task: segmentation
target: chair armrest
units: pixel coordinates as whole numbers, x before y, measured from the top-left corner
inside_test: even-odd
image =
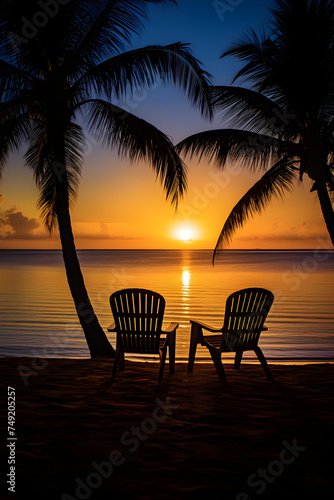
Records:
[[[222,328],[216,329],[209,326],[202,322],[198,321],[190,320],[190,323],[193,324],[197,325],[206,330],[212,332],[217,333],[222,332]]]
[[[161,333],[166,335],[166,337],[160,341],[164,343],[161,346],[161,350],[165,352],[164,357],[166,356],[167,347],[169,352],[169,371],[171,374],[175,372],[175,354],[176,334],[176,330],[180,323],[172,322],[166,330],[161,330]]]
[[[107,329],[107,331],[113,332],[116,331],[115,324],[115,322],[113,322]]]
[[[170,324],[166,330],[161,330],[161,333],[166,334],[172,333],[176,330],[179,325],[179,323],[174,322],[170,323]]]

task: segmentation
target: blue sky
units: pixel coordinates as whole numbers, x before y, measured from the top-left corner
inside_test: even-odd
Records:
[[[149,9],[149,19],[141,36],[133,38],[133,47],[139,47],[152,44],[166,45],[178,41],[191,44],[193,55],[203,63],[203,67],[213,76],[213,85],[230,85],[231,81],[239,66],[238,61],[231,57],[219,59],[223,52],[238,38],[251,28],[256,30],[267,24],[270,17],[270,9],[274,4],[273,0],[226,0],[222,1],[190,0],[179,0],[178,6],[168,5],[152,5]],[[203,130],[203,128],[213,128],[213,124],[219,121],[207,124],[185,99],[183,95],[176,88],[158,86],[154,91],[147,91],[146,99],[135,101],[137,114],[158,126],[171,135],[176,142],[193,132]],[[175,110],[183,110],[176,117]]]

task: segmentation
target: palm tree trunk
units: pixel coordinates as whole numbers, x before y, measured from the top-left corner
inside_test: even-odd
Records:
[[[63,176],[56,175],[57,215],[59,229],[63,255],[68,283],[76,308],[77,313],[90,351],[91,357],[114,357],[115,351],[109,342],[105,334],[98,321],[88,296],[80,266],[76,251],[69,210],[68,189],[65,168]],[[64,165],[65,155],[62,154],[62,165]]]
[[[317,186],[316,188],[322,212],[328,232],[332,242],[334,247],[334,213],[332,204],[329,195],[326,184],[325,182],[317,182]]]

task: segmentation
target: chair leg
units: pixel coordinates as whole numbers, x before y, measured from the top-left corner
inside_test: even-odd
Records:
[[[200,326],[196,324],[192,324],[191,331],[191,336],[189,352],[188,367],[188,372],[192,372],[194,363],[197,345],[199,342],[199,340],[202,336],[202,330]]]
[[[118,363],[119,365],[120,356],[122,356],[121,350],[117,348],[114,360],[113,368],[111,377],[110,382],[111,383],[113,383],[115,379],[117,371]],[[123,354],[123,361],[124,359],[124,352]]]
[[[158,385],[160,385],[161,384],[164,368],[166,358],[167,350],[167,346],[161,351],[160,352],[160,366],[158,380]]]
[[[234,367],[235,369],[239,369],[240,367],[241,362],[243,353],[243,351],[239,350],[240,351],[236,351],[235,361],[234,363]]]
[[[261,349],[258,345],[254,349],[254,351],[258,358],[264,370],[268,380],[273,380],[273,377],[270,369],[265,358]]]
[[[125,371],[125,364],[124,351],[122,351],[120,352],[119,363],[119,371]]]
[[[223,365],[221,359],[221,352],[214,348],[209,349],[209,350],[220,380],[222,384],[227,384],[227,381]]]
[[[169,373],[172,374],[175,372],[175,331],[170,335],[168,347],[169,351]]]

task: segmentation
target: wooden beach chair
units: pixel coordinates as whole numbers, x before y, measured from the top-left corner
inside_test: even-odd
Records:
[[[257,356],[263,368],[268,379],[272,380],[272,374],[265,358],[258,344],[260,333],[264,330],[268,329],[263,325],[274,299],[274,295],[268,290],[261,288],[247,288],[235,292],[227,298],[225,312],[223,328],[215,329],[200,322],[196,321],[190,321],[191,325],[191,336],[188,366],[188,372],[192,372],[193,368],[196,350],[198,344],[207,347],[210,353],[221,382],[227,383],[225,372],[221,359],[222,352],[236,352],[235,359],[234,368],[239,369],[242,357],[244,351],[253,350]],[[203,329],[216,334],[203,336]]]
[[[169,353],[169,372],[174,374],[175,368],[175,340],[178,323],[171,323],[165,332],[162,329],[162,324],[165,306],[165,301],[164,297],[157,293],[149,290],[135,288],[131,289],[124,289],[113,293],[110,297],[110,305],[114,319],[114,323],[108,327],[108,331],[117,332],[117,340],[116,353],[111,378],[111,384],[115,379],[118,365],[120,371],[125,370],[124,353],[159,354],[160,358],[160,366],[158,380],[158,384],[161,383],[168,347]],[[165,335],[164,339],[161,335]]]

